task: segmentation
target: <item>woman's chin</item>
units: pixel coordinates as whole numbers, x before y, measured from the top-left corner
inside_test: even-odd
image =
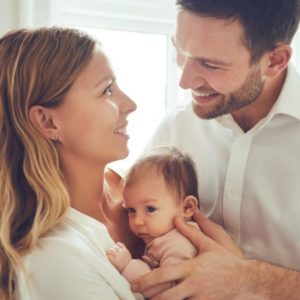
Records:
[[[128,157],[129,153],[129,150],[127,146],[126,148],[121,150],[118,154],[118,158],[117,156],[115,160],[122,160]]]

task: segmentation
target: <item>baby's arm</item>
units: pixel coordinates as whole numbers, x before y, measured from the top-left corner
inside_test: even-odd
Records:
[[[144,275],[150,272],[151,270],[149,266],[146,263],[139,259],[133,259],[129,251],[124,244],[118,242],[106,252],[109,260],[128,281],[131,282]]]
[[[127,280],[131,283],[141,277],[145,275],[151,271],[150,267],[144,262],[140,259],[133,259],[129,251],[124,244],[118,242],[106,252],[107,256],[110,261]],[[150,298],[170,287],[169,283],[164,284],[160,284],[156,286],[145,291],[143,294],[146,298]]]

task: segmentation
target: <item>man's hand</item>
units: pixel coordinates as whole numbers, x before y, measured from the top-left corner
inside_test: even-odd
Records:
[[[206,236],[202,236],[202,239],[199,239],[199,232],[195,230],[191,230],[183,220],[179,218],[175,219],[176,226],[180,232],[188,238],[195,246],[199,251],[205,251],[205,246],[211,246],[215,245],[214,241],[232,253],[240,257],[243,257],[243,253],[240,249],[234,242],[231,238],[225,231],[223,227],[213,222],[207,218],[198,210],[193,215],[194,222],[195,221]]]
[[[248,275],[249,268],[246,260],[243,259],[243,255],[241,251],[223,229],[223,228],[204,217],[200,212],[197,212],[194,217],[202,232],[184,222],[180,219],[175,220],[178,230],[192,242],[198,250],[199,254],[196,258],[184,261],[175,265],[171,265],[159,268],[151,272],[133,284],[133,289],[141,292],[150,287],[156,284],[166,282],[176,282],[177,284],[153,298],[153,300],[160,300],[164,299],[181,300],[186,298],[193,299],[203,299],[207,300],[228,299],[255,299],[247,297],[245,292],[241,297],[243,282]]]
[[[132,258],[132,257],[129,251],[123,243],[119,242],[113,246],[106,252],[107,256],[110,261],[118,270],[121,273]]]

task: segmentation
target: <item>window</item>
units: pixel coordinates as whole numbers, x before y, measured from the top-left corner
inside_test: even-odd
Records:
[[[178,71],[175,61],[175,52],[171,42],[176,16],[176,8],[173,0],[154,0],[148,1],[132,0],[20,0],[23,5],[23,9],[31,7],[30,19],[27,14],[23,17],[25,25],[54,25],[74,27],[84,30],[96,37],[103,45],[111,61],[117,76],[118,83],[125,93],[137,103],[138,108],[136,112],[130,115],[128,130],[131,137],[129,142],[130,154],[122,165],[126,164],[134,159],[141,152],[157,125],[168,110],[176,104],[178,97]]]

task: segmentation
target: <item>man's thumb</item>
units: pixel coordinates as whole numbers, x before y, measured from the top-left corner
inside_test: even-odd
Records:
[[[175,219],[175,224],[180,233],[182,234],[191,241],[196,248],[197,248],[198,252],[205,252],[211,249],[215,246],[215,242],[203,233],[200,229],[186,223],[182,218],[178,217],[176,218]]]

